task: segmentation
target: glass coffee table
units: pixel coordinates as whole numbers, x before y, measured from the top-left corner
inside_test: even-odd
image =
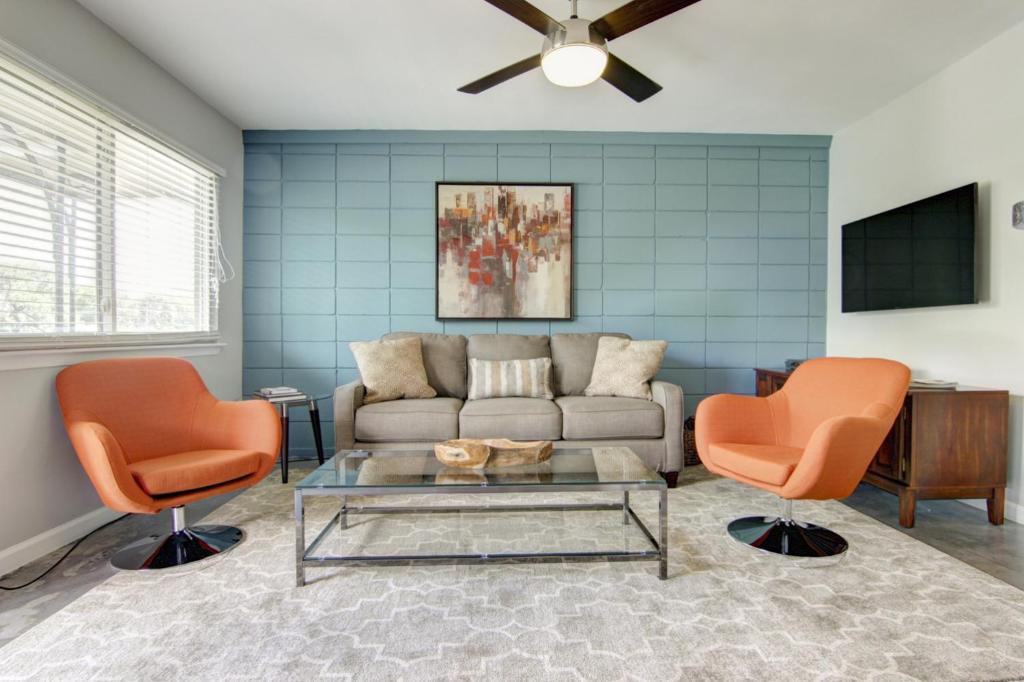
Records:
[[[314,567],[438,564],[543,563],[591,561],[659,561],[659,578],[667,578],[667,484],[628,447],[601,448],[556,450],[548,461],[535,464],[479,470],[448,468],[436,459],[432,451],[341,451],[297,484],[294,493],[296,530],[296,585],[306,584],[305,570]],[[621,501],[597,500],[568,504],[546,499],[535,504],[476,504],[478,497],[499,494],[550,494],[552,493],[621,492]],[[338,501],[337,509],[309,545],[306,541],[307,498],[328,496]],[[630,505],[630,491],[650,491],[658,494],[658,530],[652,533]],[[432,496],[421,505],[364,506],[361,497]],[[577,511],[618,513],[588,516],[564,513]],[[351,515],[367,515],[358,523],[349,521]],[[400,522],[390,515],[411,515]]]

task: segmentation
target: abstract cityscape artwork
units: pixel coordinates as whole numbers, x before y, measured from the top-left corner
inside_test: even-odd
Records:
[[[436,315],[438,319],[572,319],[572,230],[573,186],[569,184],[533,184],[437,183],[437,258]]]

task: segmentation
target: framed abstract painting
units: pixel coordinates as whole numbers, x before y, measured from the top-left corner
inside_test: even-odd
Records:
[[[436,255],[436,318],[444,320],[461,319],[503,319],[570,320],[573,314],[572,222],[573,214],[573,185],[562,183],[515,183],[440,183],[436,185],[437,250]]]

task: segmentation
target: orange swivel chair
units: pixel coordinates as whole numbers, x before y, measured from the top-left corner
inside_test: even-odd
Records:
[[[56,387],[67,433],[86,472],[105,506],[121,512],[153,514],[169,507],[172,511],[172,533],[145,538],[120,550],[110,561],[115,567],[127,570],[164,568],[192,563],[230,550],[244,538],[243,530],[228,526],[185,526],[184,504],[252,485],[270,472],[280,445],[281,428],[278,416],[271,404],[261,401],[226,402],[217,400],[208,390],[191,363],[175,358],[152,357],[99,360],[70,366],[57,374]]]
[[[828,529],[792,520],[792,499],[840,499],[852,494],[892,425],[907,392],[911,371],[901,363],[882,359],[837,358],[814,359],[801,364],[788,379],[781,390],[767,397],[716,395],[701,402],[696,413],[696,443],[701,460],[711,472],[775,493],[785,501],[782,517],[745,517],[732,521],[727,528],[732,538],[768,552],[799,557],[835,556],[846,551],[848,544],[840,535]]]

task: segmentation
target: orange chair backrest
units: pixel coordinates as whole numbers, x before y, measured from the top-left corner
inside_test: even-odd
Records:
[[[95,360],[67,367],[58,374],[56,382],[58,396],[66,424],[84,421],[98,422],[110,431],[121,447],[127,461],[134,462],[190,449],[190,440],[193,417],[200,401],[213,399],[195,368],[183,359],[165,357],[147,357]]]
[[[902,363],[884,359],[832,357],[809,360],[799,366],[788,379],[781,390],[768,398],[774,414],[779,445],[804,448],[817,426],[831,417],[869,415],[889,419],[895,416],[901,407],[910,381],[910,370]]]

